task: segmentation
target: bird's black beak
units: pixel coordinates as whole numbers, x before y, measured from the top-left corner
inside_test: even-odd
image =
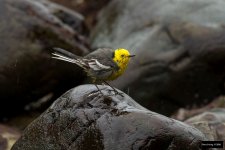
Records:
[[[129,55],[129,57],[134,57],[136,55]]]

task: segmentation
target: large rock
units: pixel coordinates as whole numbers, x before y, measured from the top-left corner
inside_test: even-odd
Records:
[[[74,0],[50,0],[52,1],[60,4],[67,7],[71,8],[71,9],[76,11],[84,15],[85,17],[85,21],[89,28],[93,28],[93,25],[96,24],[96,16],[102,7],[103,7],[112,0],[104,0],[98,1],[96,4],[96,0],[80,0],[82,1]]]
[[[215,141],[225,141],[225,109],[223,108],[214,108],[214,109],[206,111],[202,113],[188,119],[185,122],[194,126],[204,133],[208,139]]]
[[[177,108],[195,104],[202,104],[209,101],[219,95],[224,94],[225,60],[225,33],[224,29],[225,17],[225,1],[221,0],[216,1],[212,0],[201,0],[197,1],[191,0],[184,1],[176,0],[172,1],[162,0],[144,0],[140,1],[132,0],[112,0],[109,4],[100,14],[98,19],[99,21],[95,29],[92,33],[92,47],[110,47],[115,48],[122,47],[130,49],[131,53],[136,54],[136,58],[132,60],[126,74],[113,83],[117,87],[125,90],[129,89],[131,96],[146,107],[161,113],[168,114],[172,112]]]
[[[55,92],[59,94],[75,85],[79,84],[84,78],[79,69],[71,64],[64,63],[51,59],[50,54],[52,47],[60,47],[73,50],[75,54],[82,55],[89,52],[88,51],[85,34],[87,34],[87,30],[84,24],[84,20],[83,16],[64,7],[55,4],[46,0],[34,1],[36,0],[4,0],[0,2],[0,53],[1,57],[0,62],[0,118],[1,120],[3,116],[6,117],[14,113],[18,113],[17,110],[22,110],[27,103],[41,99],[47,95],[51,95]]]
[[[224,96],[220,96],[213,100],[209,104],[205,105],[202,107],[185,108],[181,108],[172,115],[171,117],[177,120],[183,121],[189,119],[187,118],[191,118],[199,114],[201,114],[210,110],[215,109],[221,108],[225,108],[225,98]]]
[[[115,150],[120,149],[126,150],[135,149],[153,149],[162,150],[166,149],[175,150],[185,150],[189,149],[194,150],[198,150],[200,145],[201,140],[206,140],[203,134],[194,128],[184,123],[171,119],[159,114],[149,111],[138,104],[126,94],[115,96],[108,86],[99,86],[99,87],[105,95],[103,96],[98,92],[95,86],[87,85],[82,85],[67,92],[55,101],[51,107],[47,110],[38,118],[27,127],[22,136],[13,147],[12,150],[43,150],[52,149],[56,150],[67,149],[74,149],[78,150],[93,149]]]

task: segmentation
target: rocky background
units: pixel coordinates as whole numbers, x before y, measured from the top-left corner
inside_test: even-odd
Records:
[[[19,139],[12,149],[153,149],[193,149],[199,149],[201,140],[225,140],[225,100],[224,96],[225,66],[225,0],[184,0],[144,0],[140,1],[132,0],[50,0],[0,0],[0,7],[0,129],[0,149],[10,149],[17,139]],[[113,96],[106,86],[101,86],[107,96],[102,97],[95,93],[95,88],[91,85],[84,85],[90,82],[80,68],[75,65],[51,59],[52,47],[61,47],[81,56],[85,55],[95,49],[101,47],[110,47],[115,49],[121,47],[128,49],[137,56],[130,63],[128,69],[124,75],[110,84],[123,91],[125,96]]]

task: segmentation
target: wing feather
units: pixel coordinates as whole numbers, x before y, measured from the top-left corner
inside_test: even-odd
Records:
[[[53,58],[69,62],[74,63],[78,65],[83,68],[87,69],[91,69],[95,71],[106,70],[111,70],[112,68],[112,66],[108,66],[101,63],[96,59],[87,59],[77,58],[73,57],[73,58],[66,56],[57,52],[52,53],[53,57],[51,58]]]
[[[94,71],[105,70],[109,70],[113,67],[109,66],[107,66],[102,64],[96,59],[83,59],[84,63],[85,61],[86,63],[90,68],[91,69],[96,70]]]

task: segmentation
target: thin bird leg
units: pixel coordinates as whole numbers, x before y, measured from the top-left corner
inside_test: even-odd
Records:
[[[97,85],[95,84],[94,84],[98,90],[102,95],[104,95]]]
[[[122,95],[122,93],[118,92],[115,88],[110,85],[110,84],[103,80],[104,83],[111,87],[116,94]]]

